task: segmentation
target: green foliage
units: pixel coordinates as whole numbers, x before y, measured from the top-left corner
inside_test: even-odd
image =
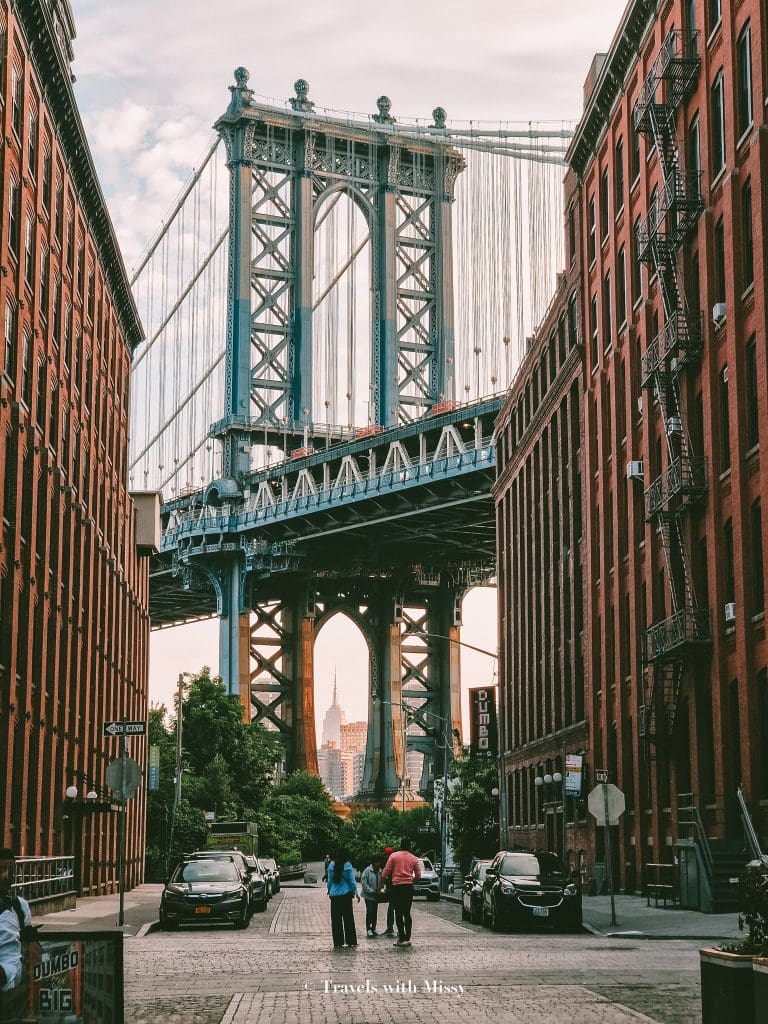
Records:
[[[739,906],[741,919],[748,926],[748,935],[738,942],[724,947],[727,951],[743,955],[768,957],[768,860],[750,861],[740,879]]]
[[[160,789],[148,793],[147,826],[147,848],[145,874],[146,880],[162,880],[181,854],[204,845],[207,831],[203,811],[214,811],[219,819],[253,819],[271,791],[273,773],[284,753],[279,738],[258,725],[243,722],[239,698],[228,695],[221,679],[211,679],[209,670],[205,667],[191,682],[182,703],[183,772],[182,797],[173,822],[174,782],[176,767],[176,722],[168,722],[166,706],[151,708],[149,715],[149,743],[160,747]]]
[[[352,863],[359,868],[367,866],[374,855],[381,854],[386,847],[399,848],[402,838],[410,837],[413,851],[419,853],[430,852],[435,843],[434,816],[431,806],[427,805],[403,813],[395,809],[359,811],[349,823],[349,831],[343,839],[350,852]],[[430,829],[429,833],[422,832],[421,829]]]
[[[492,857],[498,850],[498,798],[492,795],[493,788],[498,786],[498,770],[495,760],[465,756],[453,763],[451,774],[456,783],[450,793],[448,801],[451,817],[451,840],[463,872],[467,870],[473,853],[482,858]]]

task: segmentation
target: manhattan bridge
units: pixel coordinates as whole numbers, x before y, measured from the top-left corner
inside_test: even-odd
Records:
[[[137,266],[132,285],[148,337],[135,354],[132,380],[130,488],[162,491],[162,544],[150,570],[150,612],[154,629],[218,615],[220,622],[220,673],[251,719],[283,734],[289,767],[317,771],[313,657],[315,636],[332,615],[343,613],[359,627],[369,651],[369,722],[362,795],[373,801],[391,800],[406,783],[404,743],[423,754],[422,792],[440,770],[460,721],[459,647],[462,598],[469,588],[494,579],[496,550],[492,486],[495,476],[494,421],[531,333],[544,314],[562,264],[562,181],[569,126],[452,124],[440,106],[427,121],[396,119],[387,96],[380,97],[373,116],[318,110],[303,79],[285,106],[258,100],[248,86],[248,71],[239,67],[211,146]]]

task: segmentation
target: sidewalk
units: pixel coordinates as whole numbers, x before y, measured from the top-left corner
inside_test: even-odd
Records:
[[[119,895],[113,895],[77,898],[76,908],[34,917],[34,924],[44,926],[44,930],[95,930],[116,928],[119,916]],[[137,935],[143,926],[157,920],[161,894],[163,889],[163,884],[143,884],[125,893],[124,900],[125,919],[126,923],[123,929],[125,935]]]
[[[689,939],[701,941],[721,942],[741,938],[743,934],[738,927],[738,919],[736,913],[710,914],[668,906],[647,906],[645,897],[617,895],[615,899],[617,926],[611,926],[611,908],[609,896],[583,897],[583,918],[585,926],[596,934],[605,936],[656,939]]]

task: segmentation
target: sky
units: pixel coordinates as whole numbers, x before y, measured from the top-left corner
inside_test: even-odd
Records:
[[[250,69],[249,85],[258,96],[287,100],[299,76],[310,81],[310,96],[320,107],[374,113],[378,95],[389,95],[394,116],[426,117],[440,104],[452,120],[497,121],[576,121],[581,114],[583,82],[595,52],[607,50],[625,5],[623,0],[475,0],[470,8],[456,0],[396,0],[364,7],[351,0],[330,0],[319,6],[265,0],[230,0],[221,12],[207,0],[128,0],[72,0],[77,29],[74,66],[76,96],[127,267],[135,265],[212,138],[211,126],[227,105],[235,66]],[[361,634],[337,616],[319,634],[316,645],[316,716],[319,724],[330,700],[334,671],[348,721],[367,718],[367,661]],[[150,651],[150,700],[169,704],[179,670],[218,669],[218,623],[207,622],[153,633]],[[497,649],[495,593],[487,588],[472,591],[465,600],[463,640],[490,650]],[[492,682],[494,659],[463,649],[463,687]]]

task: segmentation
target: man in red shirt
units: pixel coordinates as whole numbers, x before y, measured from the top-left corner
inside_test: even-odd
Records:
[[[394,945],[410,947],[412,926],[411,909],[413,898],[413,882],[421,878],[421,865],[419,859],[410,852],[411,840],[406,837],[401,840],[399,851],[390,854],[381,876],[391,882],[390,903],[394,907],[398,938]]]

